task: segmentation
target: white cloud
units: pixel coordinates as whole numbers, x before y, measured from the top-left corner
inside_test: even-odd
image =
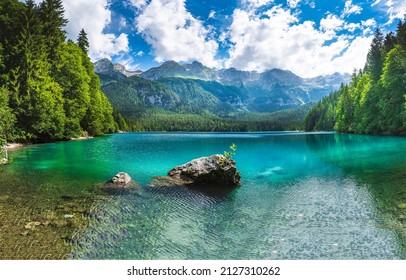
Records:
[[[323,30],[338,30],[342,29],[343,24],[344,26],[345,21],[341,19],[335,15],[331,14],[328,14],[326,18],[321,19],[320,24],[320,28]]]
[[[121,29],[127,27],[127,23],[126,19],[122,16],[120,18],[119,24],[119,28]]]
[[[373,7],[377,5],[381,2],[381,0],[377,0],[372,4],[370,5]]]
[[[320,24],[320,29],[315,29],[315,23],[311,21],[300,22],[291,10],[285,10],[280,5],[273,7],[266,12],[260,14],[247,10],[235,9],[233,16],[233,21],[230,27],[229,40],[233,45],[229,53],[230,57],[225,63],[225,67],[234,67],[239,69],[263,71],[267,69],[277,68],[288,69],[303,77],[310,77],[337,72],[351,72],[355,68],[363,68],[371,39],[371,37],[360,37],[353,39],[349,36],[337,36],[335,31],[345,27],[345,22],[334,15],[328,15]]]
[[[65,16],[69,21],[67,27],[68,37],[75,41],[82,27],[87,32],[90,45],[90,57],[94,60],[105,57],[111,58],[111,56],[116,55],[122,52],[128,52],[129,48],[128,38],[127,34],[121,33],[120,35],[110,34],[105,34],[104,31],[105,27],[111,22],[111,12],[109,9],[107,0],[94,0],[90,1],[74,0],[64,0],[63,3],[65,10]]]
[[[388,24],[390,24],[394,21],[398,19],[404,19],[406,12],[406,1],[402,0],[388,0],[385,4],[387,12],[388,16],[389,14],[389,19]]]
[[[373,37],[369,36],[370,37],[359,36],[354,39],[349,45],[345,52],[340,56],[334,58],[331,62],[334,68],[336,68],[338,72],[343,72],[351,73],[355,69],[360,69],[364,67],[366,59],[367,54]]]
[[[208,19],[214,18],[216,14],[217,13],[213,10],[211,10],[208,16]]]
[[[251,8],[256,8],[267,5],[274,2],[274,0],[242,0],[242,3],[246,5]],[[292,0],[294,1],[296,0]]]
[[[376,19],[371,19],[373,18],[369,19],[365,21],[361,21],[362,26],[371,27],[375,27],[377,24],[375,20]]]
[[[352,14],[360,14],[362,11],[363,10],[361,6],[353,4],[352,1],[353,0],[348,0],[345,2],[345,6],[341,16],[343,17],[347,17]]]
[[[360,29],[361,28],[361,24],[357,23],[346,23],[344,27],[344,29],[350,32],[354,32],[356,29]]]
[[[129,0],[129,3],[133,6],[139,9],[143,7],[147,4],[147,0]]]
[[[133,71],[139,69],[140,67],[140,65],[135,62],[134,58],[127,54],[121,53],[117,58],[116,57],[114,62],[122,65],[129,71]]]
[[[301,0],[287,0],[287,3],[290,8],[296,8]]]
[[[198,60],[207,66],[214,67],[219,66],[215,58],[218,48],[217,42],[209,37],[208,29],[203,26],[202,22],[193,17],[186,9],[185,4],[185,0],[153,0],[146,6],[145,6],[136,19],[136,26],[137,30],[143,37],[147,43],[151,45],[157,62],[162,62],[166,60],[185,61]]]
[[[144,52],[143,51],[139,51],[136,53],[137,54],[135,55],[140,57],[144,55]]]

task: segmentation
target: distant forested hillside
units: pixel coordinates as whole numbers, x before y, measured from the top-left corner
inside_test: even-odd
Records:
[[[352,75],[352,79],[349,85],[342,85],[338,91],[318,102],[305,118],[305,129],[309,131],[318,130],[335,130],[340,132],[374,134],[406,134],[406,21],[399,21],[396,33],[390,32],[384,37],[380,29],[376,30],[368,55],[366,64],[364,69]]]
[[[37,6],[32,0],[28,0],[23,3],[16,0],[1,0],[0,7],[0,142],[9,141],[34,142],[35,143],[62,140],[83,135],[97,135],[117,131],[120,127],[114,119],[112,106],[101,90],[99,77],[94,73],[94,68],[88,56],[89,45],[85,31],[81,31],[76,42],[66,40],[64,9],[61,0],[45,0]],[[116,111],[114,115],[119,120],[120,116]]]
[[[240,109],[236,104],[243,98],[247,98],[244,92],[233,86],[225,86],[217,82],[182,78],[161,78],[155,81],[142,78],[138,76],[132,76],[124,79],[120,78],[110,80],[102,89],[115,109],[125,118],[128,125],[128,130],[137,131],[256,131],[298,129],[303,121],[306,114],[315,103],[311,103],[297,108],[268,113],[249,112],[242,105]]]
[[[302,128],[303,119],[307,113],[314,104],[308,104],[298,108],[279,111],[271,113],[257,113],[245,112],[237,113],[232,116],[226,118],[217,116],[207,111],[199,114],[185,113],[180,113],[172,111],[157,109],[146,110],[136,118],[130,118],[126,120],[131,131],[211,131],[222,132],[226,131],[235,132],[271,131],[298,130]]]

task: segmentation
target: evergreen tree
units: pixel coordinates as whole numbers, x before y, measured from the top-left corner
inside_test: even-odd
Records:
[[[353,122],[354,110],[353,111],[354,104],[350,94],[349,88],[346,84],[342,90],[341,95],[338,102],[336,112],[337,116],[337,120],[334,129],[341,132],[351,132],[351,127]]]
[[[397,39],[395,34],[393,32],[389,32],[385,37],[383,49],[384,51],[384,56],[386,56],[386,54],[394,48],[397,43]]]
[[[0,0],[0,42],[4,50],[3,57],[4,63],[4,67],[0,74],[8,74],[19,62],[21,58],[21,52],[16,51],[16,47],[19,43],[19,38],[15,34],[20,34],[21,30],[21,23],[25,14],[25,5],[17,0]]]
[[[47,38],[44,42],[46,47],[47,57],[50,63],[52,68],[52,72],[56,71],[58,65],[61,59],[60,54],[62,44],[66,41],[66,33],[64,29],[68,21],[64,17],[64,8],[61,0],[44,0],[40,5],[41,29],[42,35]]]
[[[406,49],[406,19],[405,17],[405,21],[399,21],[397,27],[397,41],[400,45],[402,47],[405,49]]]
[[[372,82],[370,78],[369,74],[365,73],[366,74],[360,74],[360,78],[356,86],[353,90],[354,94],[354,123],[353,128],[354,126],[354,132],[362,133],[366,133],[366,128],[370,121],[371,121],[369,113],[367,109],[366,105],[371,89]]]
[[[88,108],[85,119],[82,123],[82,127],[90,134],[96,136],[101,134],[114,132],[116,127],[114,122],[113,115],[113,109],[110,103],[107,98],[101,90],[100,79],[94,71],[94,67],[87,55],[82,51],[83,60],[83,64],[90,78],[90,105]]]
[[[82,49],[85,54],[88,54],[89,48],[89,44],[87,36],[87,33],[82,29],[79,34],[77,41],[78,46]]]
[[[4,75],[0,77],[0,160],[5,157],[3,147],[7,140],[7,136],[9,132],[12,128],[14,124],[14,117],[9,107],[8,96],[8,92],[4,84]],[[4,69],[3,48],[0,42],[0,73]]]
[[[381,80],[383,88],[383,93],[379,102],[380,107],[385,123],[385,132],[394,133],[401,131],[406,131],[406,112],[405,108],[406,102],[405,98],[406,88],[406,50],[399,46],[396,47],[388,53],[385,63]]]
[[[46,59],[46,50],[42,36],[38,32],[39,28],[38,24],[39,20],[36,7],[31,0],[27,0],[27,7],[22,24],[22,30],[19,36],[19,43],[17,48],[21,54],[21,59],[18,66],[13,69],[10,77],[11,93],[12,93],[10,103],[15,111],[18,125],[21,130],[20,135],[21,138],[28,141],[41,142],[62,139],[64,134],[64,122],[65,118],[63,108],[62,91],[60,87],[52,78],[49,71],[50,67]]]
[[[90,78],[85,67],[83,65],[83,61],[84,57],[80,48],[75,43],[64,43],[61,49],[61,55],[60,53],[61,62],[56,75],[56,80],[63,90],[64,106],[66,117],[66,123],[65,134],[66,138],[71,138],[80,136],[82,133],[81,123],[86,114],[87,109],[90,105]]]
[[[367,56],[367,63],[366,68],[368,73],[370,74],[373,81],[378,81],[382,72],[383,62],[383,35],[380,29],[376,29],[374,38],[373,38],[370,49]]]

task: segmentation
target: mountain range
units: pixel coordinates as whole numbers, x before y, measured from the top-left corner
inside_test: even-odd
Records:
[[[198,114],[204,112],[209,112],[214,115],[222,117],[227,117],[237,113],[246,112],[260,113],[300,107],[300,106],[318,101],[333,91],[337,90],[342,83],[348,83],[351,75],[338,73],[312,78],[302,78],[287,70],[273,69],[261,73],[254,71],[244,71],[233,68],[219,70],[207,67],[198,61],[188,64],[181,64],[174,61],[168,61],[157,67],[152,68],[144,72],[140,71],[130,72],[122,65],[113,63],[107,59],[103,59],[94,63],[95,71],[99,76],[102,84],[102,89],[114,107],[127,117],[132,116],[149,109],[159,109],[183,113],[191,113]]]

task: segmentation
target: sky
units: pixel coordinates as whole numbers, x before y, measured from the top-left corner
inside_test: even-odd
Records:
[[[289,70],[302,77],[313,77],[337,72],[350,73],[357,69],[363,68],[374,32],[378,27],[385,33],[396,30],[396,24],[406,14],[406,0],[401,0],[62,0],[65,8],[65,15],[69,22],[66,28],[70,39],[76,40],[79,32],[83,27],[88,34],[90,45],[90,55],[93,61],[103,58],[109,58],[115,63],[123,64],[130,70],[146,70],[169,60],[185,63],[199,61],[207,66],[217,68],[236,68],[241,70],[262,71],[275,68]]]

